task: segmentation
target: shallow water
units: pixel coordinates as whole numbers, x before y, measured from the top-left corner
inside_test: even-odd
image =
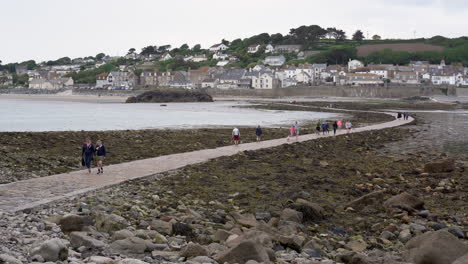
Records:
[[[409,110],[408,112],[413,113],[420,122],[418,126],[416,126],[417,132],[401,142],[390,144],[390,148],[397,152],[408,152],[427,151],[425,152],[442,151],[454,156],[461,155],[468,155],[468,111],[419,111]]]
[[[223,126],[254,126],[259,125],[267,127],[290,125],[296,120],[305,121],[337,117],[340,114],[315,112],[293,111],[282,111],[260,110],[248,108],[240,108],[235,106],[247,105],[246,103],[228,102],[200,103],[168,103],[165,107],[158,104],[134,104],[112,103],[90,103],[12,99],[0,98],[0,132],[11,131],[15,132],[24,131],[64,131],[93,130],[97,131],[108,130],[170,128],[175,129]]]

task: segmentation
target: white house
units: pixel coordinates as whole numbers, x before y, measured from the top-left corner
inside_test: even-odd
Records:
[[[268,44],[265,48],[265,53],[273,53],[274,51],[274,47],[270,44]]]
[[[296,78],[295,78],[298,83],[306,84],[310,84],[312,80],[312,78],[308,73],[304,71],[300,71],[300,72],[296,74]]]
[[[169,60],[173,58],[169,53],[167,53],[163,55],[160,59],[160,61],[165,61]]]
[[[265,73],[261,73],[257,76],[253,76],[252,81],[252,88],[257,89],[268,89],[279,88],[279,81],[275,78],[273,74],[271,73],[263,72]]]
[[[364,67],[364,65],[361,61],[357,60],[352,60],[350,59],[348,63],[348,69],[349,71],[356,70],[356,69]]]
[[[383,80],[381,80],[379,75],[374,74],[370,73],[348,73],[346,77],[346,83],[352,85],[372,85],[383,84]]]
[[[435,85],[456,85],[457,83],[457,79],[456,75],[448,74],[434,74],[431,78],[432,83]]]
[[[196,55],[192,57],[191,61],[196,62],[202,62],[207,60],[207,58],[205,54],[201,54],[203,55]]]
[[[227,54],[217,53],[213,55],[213,59],[220,60],[225,60],[229,59],[229,55]]]
[[[387,79],[389,75],[388,74],[388,70],[384,69],[372,69],[371,71],[370,69],[370,73],[372,73],[378,75],[383,79]]]
[[[225,66],[230,63],[229,62],[228,60],[223,60],[218,62],[217,62],[216,66],[220,67],[224,67]]]
[[[64,88],[69,87],[74,85],[74,82],[72,78],[68,77],[69,78],[64,78],[44,79],[34,79],[29,82],[29,88],[34,89],[55,90]]]
[[[284,56],[280,55],[281,56],[269,56],[265,58],[264,63],[268,65],[275,66],[281,66],[286,62],[286,58]]]
[[[248,53],[254,53],[258,52],[261,46],[257,44],[258,45],[252,45],[248,47]]]
[[[224,51],[228,49],[228,46],[225,45],[221,43],[222,44],[216,44],[210,47],[209,49],[211,52],[215,52]]]
[[[468,75],[466,75],[458,74],[457,77],[457,86],[468,86]]]
[[[418,74],[415,72],[396,72],[392,81],[393,82],[397,83],[412,84],[419,84],[420,82]]]

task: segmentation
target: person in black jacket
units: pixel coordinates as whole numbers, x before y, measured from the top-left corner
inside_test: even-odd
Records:
[[[260,141],[261,139],[262,134],[263,134],[262,130],[260,126],[258,126],[256,130],[256,137],[257,141]]]
[[[98,140],[95,147],[96,151],[96,157],[98,169],[97,175],[103,173],[103,161],[105,158],[106,154],[106,150],[104,145],[103,145],[101,140]]]
[[[95,155],[95,150],[94,146],[91,141],[90,137],[87,137],[82,147],[82,163],[88,168],[88,172],[90,175],[91,171],[91,163],[93,159],[94,153]]]

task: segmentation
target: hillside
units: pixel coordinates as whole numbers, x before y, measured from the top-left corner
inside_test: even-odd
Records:
[[[443,51],[445,47],[424,43],[395,43],[391,44],[371,44],[363,45],[356,47],[358,56],[361,57],[369,56],[373,52],[382,51],[388,49],[395,51],[417,52],[428,51]]]

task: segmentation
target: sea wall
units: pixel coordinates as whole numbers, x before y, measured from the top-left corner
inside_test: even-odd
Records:
[[[458,89],[454,88],[436,87],[418,87],[404,86],[382,87],[363,87],[341,86],[312,86],[310,87],[300,87],[258,90],[250,89],[230,89],[226,90],[220,89],[208,89],[207,92],[214,97],[228,97],[235,96],[258,97],[269,97],[273,98],[284,97],[354,97],[377,98],[402,98],[416,96],[431,96],[442,95],[457,96]]]

